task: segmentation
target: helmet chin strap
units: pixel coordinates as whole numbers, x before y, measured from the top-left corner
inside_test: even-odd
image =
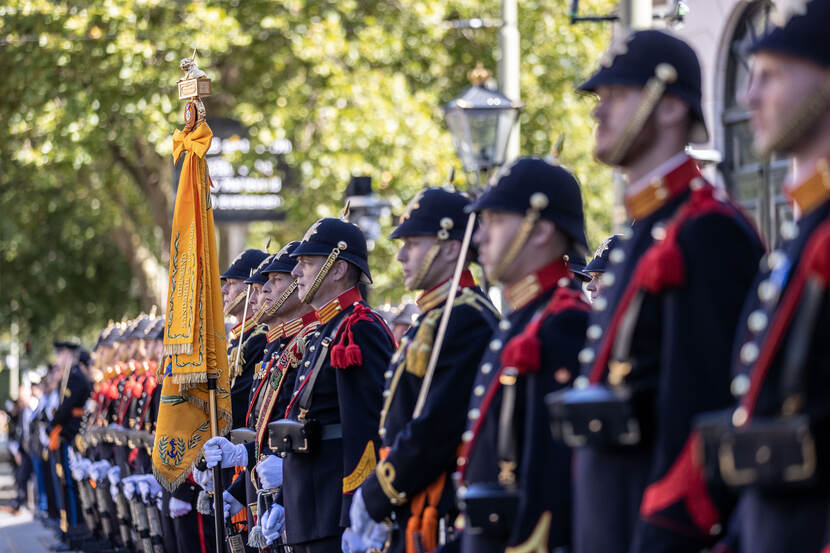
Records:
[[[664,94],[667,86],[677,80],[677,71],[671,64],[661,63],[655,69],[655,75],[646,83],[641,101],[621,132],[604,161],[609,165],[615,166],[620,164],[624,159],[637,136],[642,130],[649,118],[653,113]]]
[[[233,299],[223,311],[223,315],[226,317],[230,316],[231,312],[243,301],[246,295],[246,291],[243,290]]]
[[[340,241],[336,247],[331,252],[318,272],[311,286],[305,296],[301,298],[301,301],[306,304],[310,304],[314,297],[342,251],[347,250],[347,245],[345,241]]]
[[[804,134],[813,125],[818,121],[820,115],[826,111],[830,105],[830,81],[826,77],[808,96],[805,101],[799,102],[797,110],[793,116],[789,117],[788,121],[777,135],[773,137],[768,146],[760,154],[766,156],[774,152],[787,152]]]
[[[449,238],[449,231],[453,229],[454,223],[452,219],[448,217],[443,217],[440,222],[441,229],[437,233],[437,241],[429,248],[420,264],[411,284],[408,288],[411,290],[419,290],[423,289],[423,281],[433,264],[441,248],[442,244],[446,242]]]
[[[297,282],[295,279],[277,299],[273,304],[265,309],[265,315],[271,316],[275,315],[287,300],[297,289]]]
[[[549,201],[546,195],[538,191],[530,197],[530,207],[526,212],[523,218],[518,231],[509,245],[506,251],[492,272],[488,277],[494,282],[499,281],[507,269],[515,260],[526,243],[534,227],[540,216],[540,212],[548,206]]]

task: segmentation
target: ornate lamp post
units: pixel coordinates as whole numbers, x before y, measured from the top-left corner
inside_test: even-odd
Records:
[[[458,97],[447,104],[444,108],[445,118],[453,139],[454,144],[466,172],[476,174],[477,179],[480,172],[488,170],[503,164],[511,131],[517,120],[519,111],[524,104],[511,100],[499,92],[486,87],[485,83],[490,77],[490,73],[480,63],[468,75],[471,85]]]

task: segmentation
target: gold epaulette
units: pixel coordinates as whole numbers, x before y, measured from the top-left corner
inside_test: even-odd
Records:
[[[436,306],[422,317],[412,343],[406,351],[406,370],[421,379],[424,375],[432,352],[436,329],[443,312],[443,306]],[[453,309],[462,306],[469,306],[482,313],[486,309],[491,311],[498,319],[501,315],[487,298],[474,292],[471,288],[464,288],[453,302]]]

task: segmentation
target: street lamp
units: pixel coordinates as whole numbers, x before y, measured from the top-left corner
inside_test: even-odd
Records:
[[[513,101],[497,91],[488,88],[483,85],[490,77],[490,73],[480,63],[468,75],[472,85],[443,108],[447,124],[452,135],[454,145],[465,169],[469,173],[476,173],[502,165],[505,161],[505,155],[512,128],[517,120],[519,111],[523,104],[518,101]]]
[[[366,237],[368,249],[372,251],[376,239],[380,237],[381,233],[380,219],[391,214],[391,203],[385,199],[375,196],[372,189],[370,176],[352,176],[346,190],[346,199],[349,204],[349,213],[348,220],[358,225]]]

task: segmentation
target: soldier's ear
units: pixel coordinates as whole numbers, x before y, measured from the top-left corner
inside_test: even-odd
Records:
[[[661,100],[658,105],[656,112],[656,121],[661,127],[674,126],[688,123],[690,119],[690,108],[684,101],[676,97],[669,95],[665,95]]]
[[[454,262],[458,257],[460,253],[461,249],[461,242],[457,240],[449,240],[445,242],[442,248],[442,256],[445,261],[450,262]]]
[[[536,222],[536,226],[528,240],[534,247],[541,248],[545,248],[554,242],[556,235],[556,227],[554,223],[545,219],[541,219]]]

